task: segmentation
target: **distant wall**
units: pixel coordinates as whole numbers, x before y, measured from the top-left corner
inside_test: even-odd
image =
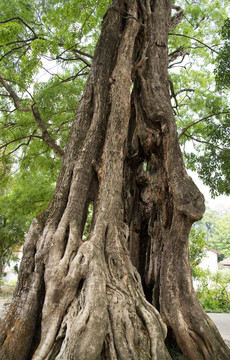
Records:
[[[210,270],[212,272],[216,272],[218,269],[218,262],[217,253],[211,250],[208,250],[207,253],[208,254],[204,257],[199,265],[199,267],[205,270]]]

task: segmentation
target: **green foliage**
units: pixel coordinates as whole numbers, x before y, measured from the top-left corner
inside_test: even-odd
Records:
[[[1,278],[4,267],[12,261],[17,259],[14,254],[18,247],[23,244],[26,233],[33,218],[45,208],[50,200],[54,189],[54,182],[52,182],[47,169],[43,169],[43,172],[38,169],[30,172],[22,172],[15,175],[8,179],[8,186],[3,189],[0,199],[0,261],[1,266],[0,277]]]
[[[202,220],[198,222],[196,226],[200,227],[206,234],[206,241],[207,245],[214,249],[222,254],[225,259],[230,255],[230,216],[229,212],[225,212],[221,213],[213,210],[207,210]]]
[[[88,207],[88,211],[85,225],[82,238],[84,239],[82,240],[86,240],[89,236],[91,228],[91,226],[93,219],[93,203],[90,203]]]
[[[190,232],[189,239],[189,258],[191,266],[192,274],[193,278],[197,278],[201,276],[200,271],[201,270],[197,267],[200,263],[203,257],[206,255],[207,251],[205,247],[207,245],[205,239],[205,233],[201,228],[194,226],[193,226]]]
[[[196,293],[205,310],[208,312],[225,312],[230,313],[230,304],[229,283],[229,279],[226,279],[222,272],[218,272],[212,276],[210,273],[200,279],[200,284]]]
[[[205,270],[199,267],[200,262],[207,252],[207,246],[221,253],[220,259],[227,258],[230,254],[230,214],[225,212],[221,213],[213,210],[207,210],[202,220],[198,222],[192,227],[189,238],[189,256],[191,265],[192,275],[194,279],[201,281],[203,290],[205,291],[205,287],[212,278],[209,270]],[[221,281],[223,280],[225,284],[229,284],[230,280],[230,273],[221,272]],[[215,279],[216,283],[219,282]],[[212,293],[210,289],[210,293]]]
[[[3,0],[0,5],[1,20],[0,25],[1,42],[0,47],[0,72],[20,99],[23,106],[29,108],[35,102],[50,135],[60,148],[64,149],[77,105],[81,96],[100,29],[101,20],[109,4],[109,0],[100,1],[66,0],[36,0],[19,2],[15,0]],[[184,21],[170,34],[169,43],[170,54],[180,48],[187,54],[179,70],[180,57],[170,64],[170,77],[173,82],[177,100],[173,99],[179,133],[183,133],[180,138],[182,147],[190,140],[195,144],[195,152],[184,151],[187,168],[196,168],[204,183],[211,187],[213,196],[224,193],[229,194],[230,190],[229,177],[229,167],[225,164],[229,162],[229,121],[228,95],[214,91],[215,81],[213,67],[219,62],[218,47],[229,39],[229,22],[227,18],[228,0],[214,0],[211,4],[208,0],[192,3],[179,0],[175,3],[183,7],[185,14]],[[13,160],[22,161],[25,155],[30,156],[32,151],[35,168],[38,154],[48,151],[47,146],[43,141],[41,132],[34,120],[31,112],[20,113],[15,107],[14,102],[3,85],[0,89],[0,106],[2,113],[0,120],[2,163],[10,156]]]
[[[170,51],[171,53],[177,49],[181,48],[184,55],[177,58],[170,66],[170,78],[174,86],[174,94],[171,92],[181,145],[183,150],[186,166],[192,170],[196,170],[204,183],[210,187],[213,197],[222,194],[230,195],[230,175],[229,171],[230,154],[229,150],[230,144],[230,119],[229,96],[227,89],[224,93],[220,87],[216,88],[214,69],[220,61],[222,54],[219,48],[223,46],[223,38],[227,39],[228,33],[228,10],[229,2],[224,0],[216,0],[211,3],[207,0],[192,2],[177,1],[176,4],[183,7],[185,14],[184,20],[172,33],[169,38]],[[225,60],[229,60],[229,51],[226,50]],[[229,75],[229,70],[224,63],[223,68]]]
[[[230,254],[230,214],[227,215],[222,217],[218,219],[215,223],[215,230],[212,235],[209,239],[209,244],[218,251],[222,253],[226,259]]]
[[[10,221],[5,218],[5,217],[1,215],[0,218],[0,236],[1,240],[0,245],[0,281],[3,274],[4,268],[5,266],[10,264],[11,261],[16,261],[18,260],[16,256],[15,255],[15,251],[17,250],[18,246],[22,245],[24,238],[25,233],[24,232],[23,228],[20,223],[19,223],[14,220]]]
[[[68,136],[76,110],[84,88],[97,39],[100,31],[101,20],[107,8],[109,1],[75,0],[26,0],[22,2],[15,0],[2,0],[0,4],[0,75],[4,80],[0,82],[0,185],[2,189],[0,204],[1,223],[0,232],[2,251],[0,255],[3,263],[11,259],[15,245],[22,244],[32,218],[42,211],[47,205],[52,195],[59,170],[61,161],[44,140],[42,129],[38,125],[32,113],[32,105],[36,104],[43,124],[52,139],[61,149],[65,149]]]
[[[227,19],[226,19],[222,28],[221,29],[221,36],[223,40],[222,42],[222,46],[219,52],[219,54],[217,58],[217,66],[215,70],[216,77],[216,81],[219,88],[230,88],[230,56],[229,58],[230,50],[230,18],[229,18]]]
[[[230,157],[230,151],[227,147],[218,149],[213,146],[204,146],[204,154],[199,155],[199,153],[186,154],[186,162],[187,166],[191,169],[196,169],[197,172],[202,180],[204,184],[209,186],[213,197],[217,196],[221,194],[230,195],[230,170],[228,165]],[[229,133],[229,126],[228,131]]]
[[[204,279],[205,279],[209,276],[210,272],[208,269],[206,270],[202,268],[198,265],[196,267],[192,269],[192,275],[194,280],[199,280],[197,281]]]
[[[16,281],[15,280],[7,281],[6,282],[3,278],[2,283],[0,278],[0,294],[1,298],[9,299],[12,295],[14,291],[16,285]],[[1,285],[2,285],[4,286],[1,287]]]
[[[0,27],[1,40],[0,47],[0,73],[12,90],[10,95],[4,84],[0,82],[0,107],[2,114],[0,121],[1,138],[0,143],[1,155],[13,157],[13,161],[21,161],[25,153],[29,155],[31,147],[39,154],[47,151],[47,145],[43,140],[43,135],[36,123],[30,108],[35,103],[40,113],[42,120],[55,143],[64,149],[72,122],[84,87],[95,45],[100,29],[101,19],[108,5],[108,0],[100,1],[53,0],[48,1],[38,0],[19,2],[15,0],[3,0],[0,5],[0,12],[1,16]],[[26,112],[19,111],[12,96],[9,96],[14,92]],[[36,162],[34,157],[34,167]]]

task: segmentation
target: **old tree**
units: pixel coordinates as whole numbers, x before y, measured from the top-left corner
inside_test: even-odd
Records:
[[[201,218],[204,212],[204,198],[186,172],[181,154],[169,91],[168,74],[168,33],[175,28],[182,18],[182,12],[179,8],[171,16],[171,2],[167,0],[114,0],[104,16],[101,34],[97,44],[84,92],[76,113],[64,155],[54,144],[42,122],[38,108],[33,104],[29,110],[40,127],[45,141],[63,158],[55,192],[47,209],[33,220],[24,247],[18,282],[9,311],[1,326],[1,359],[14,360],[76,359],[81,360],[112,359],[171,359],[166,344],[175,343],[187,359],[221,360],[230,358],[230,352],[213,323],[204,312],[194,292],[188,256],[188,235],[192,224]],[[24,106],[5,78],[1,77],[1,82],[19,110]],[[90,205],[94,208],[89,237],[83,241],[82,236]]]

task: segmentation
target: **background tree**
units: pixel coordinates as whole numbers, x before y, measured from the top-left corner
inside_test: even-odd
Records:
[[[228,214],[217,221],[215,225],[216,226],[215,231],[213,235],[209,240],[210,245],[212,246],[224,255],[224,259],[230,256],[230,214]]]
[[[216,75],[217,83],[220,88],[229,88],[230,86],[230,63],[228,53],[229,55],[230,47],[230,20],[229,18],[225,20],[224,24],[221,29],[221,34],[223,41],[222,47],[217,58],[218,64],[217,68],[215,69]]]
[[[63,154],[61,147],[65,147],[66,140],[81,92],[84,83],[81,79],[87,72],[86,68],[90,65],[84,57],[74,53],[77,44],[98,22],[97,18],[101,4],[97,10],[97,17],[91,13],[90,3],[82,13],[82,4],[74,3],[62,4],[62,12],[59,3],[54,11],[53,6],[56,2],[29,2],[19,3],[15,1],[3,1],[0,6],[1,18],[0,35],[1,43],[0,80],[1,88],[0,95],[1,107],[0,130],[1,134],[0,147],[0,184],[2,189],[1,214],[10,226],[15,227],[15,223],[21,229],[16,238],[19,246],[24,242],[24,235],[27,231],[32,218],[45,208],[51,197],[60,167],[60,158]],[[9,259],[15,245],[15,239],[9,236],[2,238],[2,248],[5,258]],[[60,18],[67,19],[67,14],[70,18],[61,29],[57,28]],[[91,20],[82,27],[76,23],[76,19],[85,23],[82,15]],[[42,75],[37,74],[42,70],[47,75],[44,82]],[[65,62],[73,64],[66,67],[60,68]],[[88,50],[93,47],[92,40]],[[73,22],[77,27],[72,27]]]
[[[99,356],[104,359],[169,359],[170,355],[165,345],[166,329],[168,327],[168,342],[175,342],[188,359],[229,359],[229,351],[214,325],[204,312],[193,290],[188,253],[188,236],[192,223],[201,218],[204,211],[204,199],[185,171],[170,99],[168,76],[168,35],[182,18],[182,11],[176,7],[176,13],[171,14],[171,3],[163,0],[141,2],[133,1],[114,0],[103,18],[103,26],[90,68],[86,85],[73,122],[64,155],[61,141],[49,134],[50,119],[45,120],[38,103],[17,95],[16,89],[4,75],[1,79],[4,95],[10,96],[17,110],[27,114],[39,129],[39,139],[63,160],[54,195],[45,211],[33,220],[24,247],[24,254],[17,286],[11,306],[1,329],[1,357],[16,359],[95,359]],[[45,29],[31,17],[24,23],[17,17],[16,25],[8,16],[4,21],[12,28],[11,33],[22,23],[26,32],[31,31],[36,40],[18,38],[7,40],[6,47],[11,46],[11,42],[30,43],[30,47],[25,59],[30,58],[34,70],[34,55],[37,51],[36,45],[46,38]],[[52,25],[62,22],[62,13],[68,18],[72,3],[53,2],[55,15],[47,19],[47,24],[52,17]],[[93,212],[90,233],[86,241],[82,239],[89,206],[93,202]],[[59,57],[65,54],[70,61],[71,50],[63,49],[61,35],[50,26],[48,32],[54,33],[58,41]],[[72,18],[68,24],[70,31],[75,27]],[[76,8],[82,9],[82,2],[74,2]],[[10,148],[11,142],[7,141],[2,149]],[[17,60],[23,59],[25,53],[19,53]],[[88,2],[90,9],[94,9],[95,3]],[[49,52],[54,51],[51,44]]]
[[[216,79],[220,84],[220,77],[228,73],[228,67],[222,66],[222,75],[220,73],[220,63],[226,59],[228,42],[227,37],[227,16],[229,3],[217,0],[212,2],[206,1],[200,1],[194,4],[186,1],[176,2],[185,9],[185,17],[183,22],[170,34],[169,39],[172,61],[169,65],[169,71],[171,82],[171,95],[178,128],[180,143],[183,148],[186,167],[197,172],[203,183],[209,186],[213,196],[220,194],[229,195],[230,187],[229,181],[230,177],[228,162],[229,164],[230,113],[229,109],[228,92],[223,86],[216,86]],[[215,68],[219,68],[216,72],[216,77],[214,73]],[[225,38],[225,45],[221,39]],[[180,56],[175,60],[176,55]],[[222,32],[222,36],[217,35]]]
[[[198,228],[206,233],[205,239],[208,245],[215,250],[221,253],[221,256],[219,256],[219,260],[221,260],[230,256],[230,241],[229,234],[230,230],[229,215],[229,211],[223,212],[219,212],[212,210],[208,209],[205,214],[202,220],[197,223]]]
[[[204,230],[198,227],[194,226],[193,226],[190,232],[189,237],[189,258],[191,266],[192,274],[193,278],[197,278],[197,267],[200,263],[202,259],[206,254],[208,250],[204,247],[208,245],[207,244],[205,240],[205,234]]]
[[[18,252],[18,248],[23,245],[26,233],[33,218],[35,216],[43,210],[44,210],[53,193],[54,185],[51,180],[52,179],[51,172],[44,168],[43,171],[39,170],[35,170],[30,173],[21,171],[20,175],[18,174],[8,179],[6,188],[2,188],[0,202],[0,212],[1,216],[0,227],[0,235],[1,241],[0,248],[1,270],[0,279],[2,279],[3,271],[5,265],[10,263],[10,261],[15,260],[14,251]]]
[[[16,252],[20,243],[23,244],[25,235],[22,228],[17,224],[10,221],[2,216],[0,218],[0,236],[1,240],[0,245],[0,291],[1,293],[1,288],[2,278],[4,274],[4,270],[6,265],[9,265],[11,261],[14,261],[18,259],[15,255],[14,257],[14,252]]]

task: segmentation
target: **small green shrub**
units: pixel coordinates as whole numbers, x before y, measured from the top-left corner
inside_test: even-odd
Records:
[[[208,312],[223,312],[230,313],[230,298],[228,276],[219,271],[215,274],[206,275],[202,278],[199,279],[200,283],[196,293],[200,301],[204,308]]]
[[[0,297],[3,298],[7,298],[11,297],[14,291],[16,285],[16,281],[1,281],[0,292]]]

